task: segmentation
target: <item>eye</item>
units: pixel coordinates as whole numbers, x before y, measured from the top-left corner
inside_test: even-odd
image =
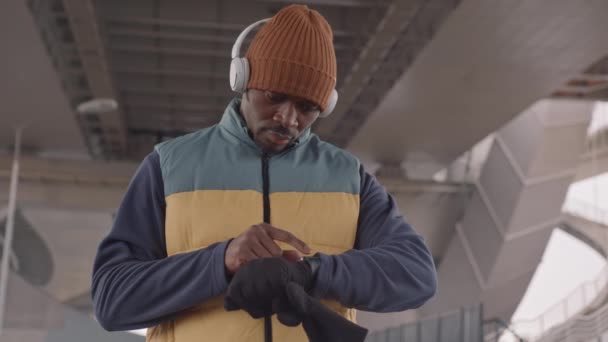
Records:
[[[265,94],[266,97],[271,103],[276,104],[283,102],[287,99],[287,95],[282,94],[269,91],[266,91]]]
[[[298,109],[301,113],[310,114],[321,111],[320,110],[320,108],[316,105],[310,102],[304,101],[306,102],[298,102],[296,105]]]

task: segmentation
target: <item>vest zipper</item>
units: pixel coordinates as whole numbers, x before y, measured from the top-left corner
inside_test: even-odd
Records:
[[[262,167],[263,189],[263,213],[264,223],[270,224],[270,211],[269,188],[269,160],[270,158],[268,154],[264,153],[262,157]],[[265,316],[264,320],[264,324],[265,342],[272,342],[272,323],[271,316]]]
[[[269,188],[269,161],[270,157],[265,153],[262,157],[262,167],[263,189],[263,213],[264,223],[270,224],[270,211]]]

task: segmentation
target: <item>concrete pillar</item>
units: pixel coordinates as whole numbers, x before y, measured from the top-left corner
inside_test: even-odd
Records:
[[[424,315],[451,310],[480,301],[484,303],[485,318],[497,317],[509,320],[519,303],[541,259],[552,230],[559,224],[561,208],[569,186],[577,170],[580,155],[584,150],[587,129],[593,108],[593,102],[551,99],[539,101],[498,131],[463,219],[456,227],[456,231],[439,266],[439,290],[437,296],[420,310]]]
[[[459,219],[464,211],[464,199],[470,195],[471,187],[465,184],[456,183],[415,180],[407,180],[405,169],[397,163],[384,163],[378,168],[375,175],[381,183],[394,198],[406,220],[415,230],[423,236],[432,253],[434,259],[440,259],[450,241],[450,237],[453,233],[454,227],[453,223]],[[390,313],[375,313],[359,311],[357,315],[358,322],[373,331],[381,330],[417,320],[418,316],[416,310],[409,310],[404,312]]]

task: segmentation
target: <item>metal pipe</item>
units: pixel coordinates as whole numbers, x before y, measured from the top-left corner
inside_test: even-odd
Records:
[[[0,335],[1,337],[4,326],[5,315],[6,297],[10,264],[9,264],[14,228],[14,222],[16,207],[17,193],[17,189],[19,173],[19,163],[21,139],[23,126],[16,129],[16,133],[14,151],[14,157],[12,169],[12,174],[10,186],[9,200],[7,220],[5,228],[4,242],[2,250],[2,255],[0,271]]]

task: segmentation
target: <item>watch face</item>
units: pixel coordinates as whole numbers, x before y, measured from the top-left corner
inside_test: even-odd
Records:
[[[303,261],[307,263],[310,266],[313,273],[313,274],[316,273],[316,272],[319,267],[321,262],[320,258],[316,255],[312,255],[314,256],[307,256],[303,257]]]

